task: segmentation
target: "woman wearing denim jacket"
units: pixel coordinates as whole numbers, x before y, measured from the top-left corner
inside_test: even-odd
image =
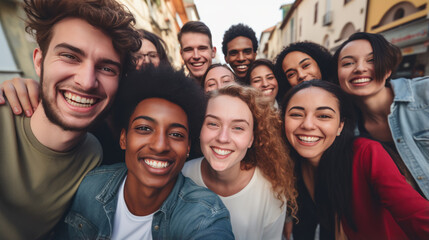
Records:
[[[413,79],[398,79],[390,81],[390,77],[401,61],[401,54],[399,48],[390,43],[382,35],[359,32],[354,34],[340,46],[334,55],[334,60],[338,75],[337,81],[343,90],[352,96],[354,101],[360,112],[360,121],[358,122],[360,134],[380,141],[392,157],[400,170],[405,176],[410,184],[425,197],[429,199],[429,78],[425,77]]]
[[[123,84],[120,88],[114,108],[115,119],[121,130],[120,145],[125,151],[125,163],[99,167],[87,174],[79,187],[69,212],[57,230],[55,239],[234,239],[231,227],[229,212],[217,195],[205,188],[200,187],[181,174],[181,170],[189,154],[191,141],[200,131],[205,102],[203,93],[197,84],[180,72],[175,72],[169,67],[160,67],[156,69],[146,68],[142,71],[133,73],[123,80]]]

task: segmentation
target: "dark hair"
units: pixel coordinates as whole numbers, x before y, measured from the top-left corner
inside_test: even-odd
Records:
[[[152,64],[147,67],[131,73],[126,77],[126,81],[120,86],[113,109],[114,118],[117,129],[124,129],[128,130],[128,122],[136,107],[141,101],[151,98],[162,98],[180,106],[185,112],[188,118],[189,128],[189,134],[191,142],[195,142],[198,139],[204,115],[206,100],[203,92],[195,81],[185,76],[184,71],[176,71],[169,66],[161,65],[155,68]],[[198,145],[192,147],[200,147]]]
[[[228,52],[227,45],[228,43],[237,37],[242,36],[250,39],[252,42],[253,51],[256,52],[258,48],[258,41],[256,37],[256,35],[253,29],[248,26],[241,23],[234,25],[232,25],[224,34],[222,44],[222,50],[224,55],[227,56],[227,50]]]
[[[353,154],[354,131],[355,123],[354,109],[348,95],[342,91],[339,86],[327,81],[317,80],[305,81],[292,88],[285,96],[282,106],[282,116],[284,120],[287,105],[291,98],[298,92],[304,89],[312,87],[320,88],[330,93],[337,98],[340,112],[340,120],[345,123],[340,136],[337,136],[333,143],[323,154],[320,160],[317,171],[317,176],[315,180],[315,200],[321,223],[328,229],[333,229],[336,219],[340,225],[341,219],[345,219],[352,228],[357,231],[353,218],[352,195],[352,176]],[[300,170],[302,158],[290,144],[286,140],[291,150],[291,155],[295,162],[295,174],[302,175]]]
[[[236,82],[238,78],[234,72],[225,64],[215,63],[217,64],[214,64],[210,65],[204,74],[201,82],[201,86],[204,90],[205,81],[208,74],[210,70],[211,70],[218,67],[222,67],[228,70],[232,73],[234,82],[235,80]]]
[[[169,65],[171,65],[167,55],[166,50],[167,47],[165,41],[155,34],[151,32],[147,31],[143,29],[139,29],[136,31],[138,31],[142,39],[145,39],[151,42],[155,47],[159,56],[160,60],[160,64]]]
[[[244,84],[249,85],[251,84],[251,74],[255,68],[256,68],[259,66],[265,66],[269,68],[273,73],[274,75],[274,65],[270,60],[266,59],[257,59],[251,64],[244,79]],[[281,94],[278,92],[276,97],[277,101],[281,101]],[[276,79],[276,80],[278,84],[277,77]]]
[[[135,18],[125,7],[114,0],[58,0],[54,1],[50,0],[24,0],[24,9],[27,15],[26,26],[26,31],[30,34],[34,35],[39,46],[42,52],[42,56],[45,57],[49,45],[52,38],[53,30],[54,25],[63,19],[71,17],[76,18],[83,19],[91,25],[100,30],[111,38],[115,50],[120,54],[123,67],[128,67],[127,71],[135,68],[135,61],[132,53],[138,51],[141,46],[141,41],[138,32],[134,30]],[[121,73],[124,74],[124,69],[121,69]]]
[[[180,44],[182,44],[181,39],[183,34],[188,33],[200,33],[205,35],[209,38],[210,46],[211,47],[213,47],[212,42],[212,35],[210,30],[207,25],[200,21],[190,21],[185,24],[182,27],[179,33],[178,34],[178,40]]]
[[[353,34],[344,42],[340,46],[336,51],[333,57],[333,62],[336,72],[334,81],[339,85],[338,73],[337,75],[338,67],[338,61],[339,55],[344,47],[349,43],[356,40],[367,40],[371,44],[373,51],[374,62],[375,74],[376,81],[383,81],[385,76],[388,71],[394,72],[400,63],[402,59],[402,55],[400,49],[396,46],[389,42],[380,34],[375,34],[363,32],[358,32]],[[386,85],[389,85],[390,75],[386,81]]]
[[[275,62],[274,69],[274,73],[278,82],[279,88],[279,96],[283,95],[292,87],[286,77],[285,72],[282,67],[283,61],[287,55],[291,52],[297,51],[304,53],[308,55],[315,60],[318,66],[322,76],[323,80],[333,81],[334,73],[332,65],[332,56],[328,50],[324,47],[318,44],[308,41],[299,42],[293,43],[285,47],[277,56]]]

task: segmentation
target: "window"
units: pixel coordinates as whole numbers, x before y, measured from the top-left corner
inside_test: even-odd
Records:
[[[398,8],[394,14],[393,19],[393,20],[397,20],[404,17],[405,13],[404,9],[403,8],[399,8],[399,10]]]
[[[10,79],[11,77],[18,76],[20,76],[16,74],[20,73],[20,70],[18,69],[16,64],[12,53],[8,43],[4,32],[0,21],[0,74],[0,82],[4,81],[2,80]]]
[[[352,0],[344,0],[344,5],[350,2]]]
[[[317,22],[318,12],[318,2],[315,3],[314,18],[314,24],[318,23]]]

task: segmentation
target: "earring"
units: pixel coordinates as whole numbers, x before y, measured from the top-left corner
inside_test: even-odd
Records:
[[[189,158],[189,153],[187,153],[187,158]]]

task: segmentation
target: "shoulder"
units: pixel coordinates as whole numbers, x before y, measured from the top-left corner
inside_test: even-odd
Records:
[[[183,184],[180,189],[178,197],[182,200],[184,204],[198,205],[200,209],[205,209],[210,212],[218,210],[225,209],[225,207],[218,195],[213,192],[207,188],[199,186],[192,181],[189,177],[180,176],[184,178]]]
[[[199,158],[198,158],[187,161],[181,171],[183,175],[192,179],[195,179],[200,173],[200,168],[203,157]]]
[[[96,168],[89,172],[85,177],[79,187],[77,194],[97,193],[107,185],[111,185],[115,182],[119,182],[126,175],[127,169],[124,163],[117,163],[119,164],[108,165],[104,165]]]

